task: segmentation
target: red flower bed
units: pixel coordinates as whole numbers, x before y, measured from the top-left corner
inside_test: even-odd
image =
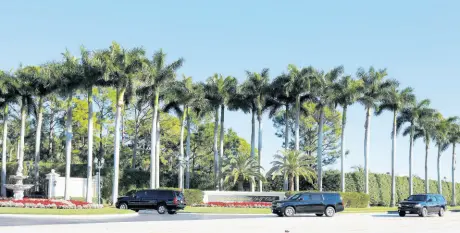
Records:
[[[64,200],[44,199],[40,199],[24,198],[23,200],[5,199],[0,199],[0,207],[8,207],[31,208],[52,208],[57,209],[55,208],[62,209],[98,209],[104,206],[96,204],[92,204],[82,201],[71,200],[69,201]]]
[[[35,204],[35,205],[39,204],[46,205],[50,205],[54,204],[59,207],[60,206],[67,206],[70,204],[72,204],[78,206],[88,205],[89,203],[81,201],[70,200],[70,201],[61,200],[47,199],[37,199],[25,198],[22,200],[13,200],[15,199],[7,200],[0,200],[0,202],[9,202],[27,204]]]
[[[273,205],[272,204],[271,202],[207,202],[209,203],[204,203],[203,206],[208,207],[220,207],[239,208],[269,208]]]

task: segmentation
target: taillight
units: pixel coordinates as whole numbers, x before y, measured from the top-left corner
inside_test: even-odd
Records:
[[[174,197],[173,203],[176,204],[178,204],[178,200],[177,197]]]

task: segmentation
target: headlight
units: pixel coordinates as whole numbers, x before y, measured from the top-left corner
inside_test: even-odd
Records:
[[[421,207],[421,205],[420,204],[416,204],[416,205],[413,206],[417,208]]]
[[[400,204],[398,204],[398,207],[402,207],[402,205]]]
[[[276,206],[278,207],[282,207],[283,204],[281,203],[277,203]]]

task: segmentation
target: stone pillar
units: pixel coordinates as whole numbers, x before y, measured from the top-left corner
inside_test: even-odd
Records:
[[[48,193],[47,195],[48,199],[55,198],[55,190],[57,179],[55,179],[61,176],[57,173],[56,174],[54,169],[52,169],[50,173],[46,175],[46,179],[48,180]]]

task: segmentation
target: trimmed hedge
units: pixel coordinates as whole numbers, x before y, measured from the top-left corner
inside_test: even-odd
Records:
[[[353,192],[347,192],[343,193],[339,192],[342,197],[344,205],[347,208],[364,208],[368,207],[370,198],[369,195],[363,193]],[[290,197],[298,192],[296,192],[289,191],[285,193],[286,197]],[[316,191],[301,191],[304,192],[318,192]]]
[[[204,194],[201,190],[193,189],[184,189],[184,191],[183,191],[187,204],[191,206],[196,205],[203,203],[203,200]],[[181,189],[175,188],[165,187],[167,188],[159,188],[162,189],[175,190],[179,191]]]

